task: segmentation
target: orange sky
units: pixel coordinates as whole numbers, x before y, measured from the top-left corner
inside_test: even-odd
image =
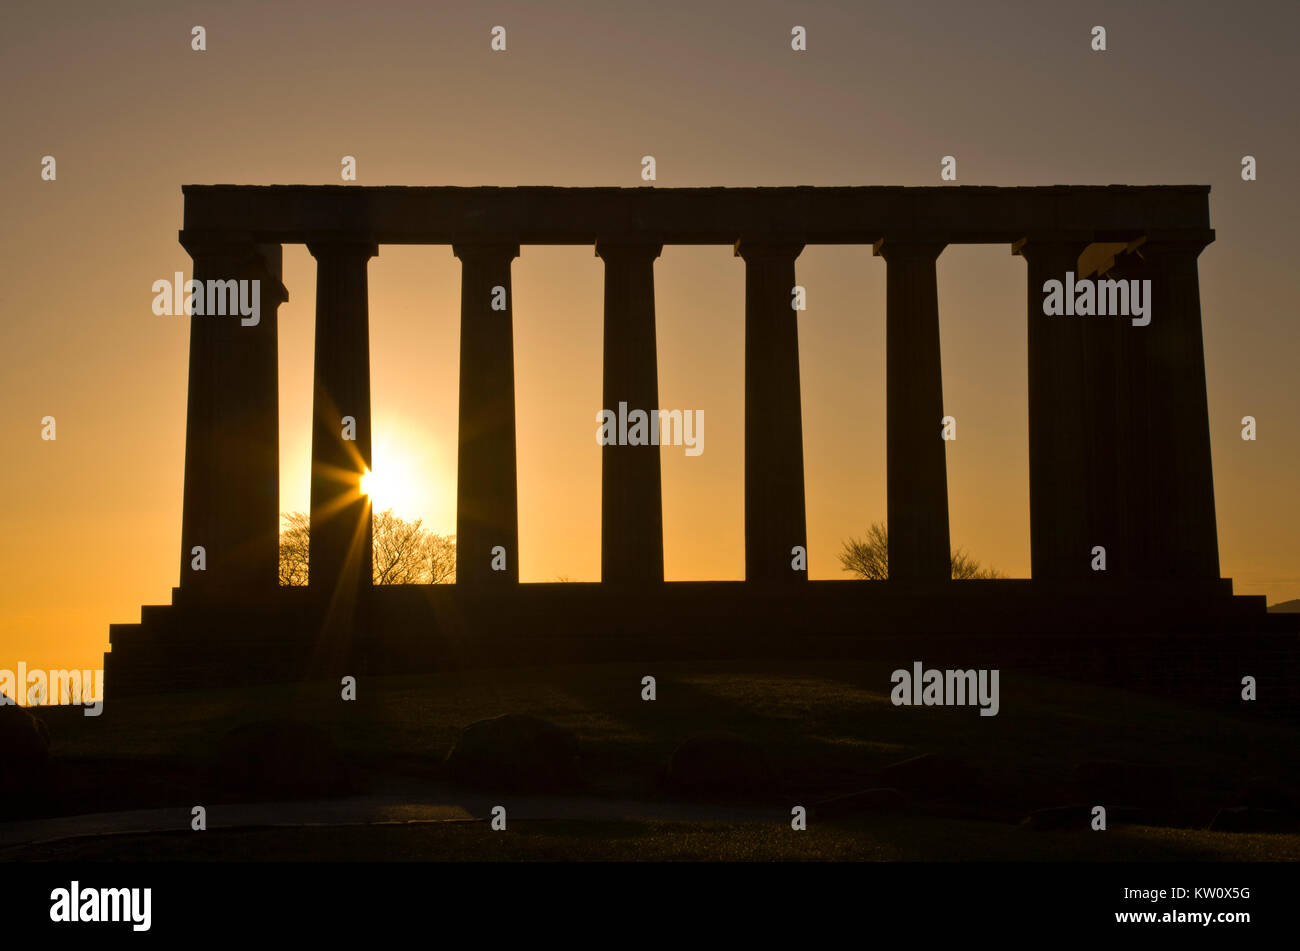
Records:
[[[659,186],[838,184],[938,185],[941,156],[958,158],[958,184],[1209,184],[1216,241],[1200,258],[1221,561],[1238,592],[1300,598],[1299,513],[1294,474],[1300,467],[1294,213],[1297,203],[1296,61],[1286,39],[1300,31],[1296,5],[1235,3],[1227,13],[1190,13],[1185,4],[1092,4],[1077,13],[1043,11],[1040,4],[966,5],[496,3],[448,11],[425,3],[34,5],[7,11],[0,47],[7,96],[0,145],[3,277],[0,287],[0,431],[16,458],[0,471],[0,498],[10,500],[0,536],[0,666],[98,666],[110,621],[136,621],[141,603],[164,603],[177,579],[188,338],[183,318],[153,316],[151,283],[190,266],[178,243],[182,183],[338,183],[340,157],[356,155],[360,184],[638,185],[641,155],[656,155]],[[589,248],[524,247],[513,271],[519,439],[521,576],[525,581],[599,578],[599,460],[594,417],[600,407],[602,266]],[[946,412],[958,418],[958,440],[947,446],[953,541],[1010,575],[1028,574],[1025,269],[1005,246],[948,248],[938,262]],[[667,247],[656,266],[661,407],[705,410],[705,454],[663,451],[666,572],[669,578],[738,578],[742,575],[743,265],[727,248]],[[799,319],[811,577],[839,577],[839,541],[884,517],[884,264],[865,247],[812,247],[796,263],[810,303]],[[459,265],[447,247],[382,247],[370,268],[375,459],[404,472],[399,513],[454,532]],[[314,261],[300,245],[284,249],[290,303],[281,309],[282,509],[307,508]],[[1241,182],[1240,158],[1257,156],[1259,181]],[[1107,26],[1109,50],[1089,50],[1092,25]],[[489,29],[507,27],[508,51],[489,51]],[[808,52],[789,49],[793,24],[808,28]],[[1242,442],[1239,420],[1257,417],[1259,441]],[[207,52],[190,50],[192,25],[207,27]],[[58,180],[40,180],[41,157],[56,156]],[[56,416],[58,440],[41,441],[40,419]]]

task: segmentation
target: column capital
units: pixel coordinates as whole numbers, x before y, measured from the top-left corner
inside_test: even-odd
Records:
[[[251,232],[220,232],[181,230],[178,234],[178,241],[191,257],[220,258],[251,258],[257,253],[257,245]]]
[[[758,237],[760,238],[742,238],[736,241],[733,246],[734,256],[743,258],[747,261],[756,260],[794,260],[804,249],[804,243],[785,238]]]
[[[1116,253],[1108,259],[1101,262],[1096,269],[1097,278],[1112,279],[1125,276],[1130,277],[1135,276],[1144,269],[1145,262],[1131,245],[1129,248]]]
[[[609,237],[599,237],[594,244],[594,254],[603,260],[656,259],[662,253],[663,242],[655,238],[630,236],[613,236]]]
[[[1143,237],[1131,243],[1128,250],[1136,253],[1145,260],[1160,256],[1190,255],[1195,258],[1206,247],[1215,240],[1215,233],[1213,229],[1202,230],[1150,231]]]
[[[880,239],[873,243],[873,255],[882,257],[889,261],[891,257],[935,260],[947,246],[947,242],[939,240],[931,236],[900,236]]]
[[[282,281],[282,246],[278,243],[257,243],[250,232],[199,232],[183,230],[177,233],[179,242],[194,261],[201,261],[233,274],[251,274],[269,289],[267,298],[277,304],[287,302],[290,297]]]
[[[367,260],[372,257],[377,257],[379,252],[378,244],[364,235],[346,234],[337,235],[321,235],[310,238],[306,241],[306,247],[313,256],[319,260],[323,256],[356,256]]]
[[[1093,243],[1093,232],[1075,231],[1061,231],[1035,234],[1021,238],[1011,244],[1011,255],[1025,257],[1028,261],[1039,255],[1071,255],[1077,259],[1088,245]]]
[[[472,242],[453,242],[452,249],[454,256],[463,261],[510,261],[519,256],[521,246],[517,243],[491,242]]]

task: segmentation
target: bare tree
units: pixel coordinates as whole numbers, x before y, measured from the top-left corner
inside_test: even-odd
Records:
[[[389,509],[373,515],[373,581],[374,585],[437,583],[455,582],[456,548],[455,536],[444,536],[423,530],[422,520],[406,521]],[[310,518],[307,513],[295,512],[282,515],[284,526],[280,540],[279,578],[281,586],[307,585],[309,578]]]
[[[423,554],[427,582],[435,584],[447,584],[454,583],[456,579],[456,535],[445,536],[434,533],[426,533],[423,544]]]
[[[953,579],[961,580],[984,579],[995,579],[1005,577],[1002,573],[991,567],[986,568],[982,566],[962,548],[954,549],[951,555],[952,575]]]
[[[373,584],[379,585],[423,583],[427,572],[424,551],[426,534],[422,528],[422,520],[407,521],[395,515],[391,508],[373,515]]]
[[[888,576],[888,550],[886,530],[881,523],[872,523],[864,539],[860,540],[851,538],[844,542],[839,557],[844,571],[848,571],[865,580],[885,580]]]
[[[839,557],[844,570],[866,580],[884,580],[888,578],[888,537],[886,527],[880,523],[872,523],[862,540],[851,538],[844,542]],[[983,567],[962,548],[951,551],[951,577],[956,580],[993,579],[1004,577],[997,569]]]
[[[279,551],[279,584],[286,586],[300,586],[308,584],[309,546],[310,519],[304,512],[282,513],[281,518],[284,523],[280,536]]]

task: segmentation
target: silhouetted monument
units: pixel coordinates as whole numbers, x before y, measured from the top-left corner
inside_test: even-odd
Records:
[[[192,316],[180,583],[170,607],[145,607],[140,625],[114,625],[106,664],[113,691],[195,683],[568,657],[719,656],[791,649],[865,653],[883,637],[920,632],[989,638],[1253,630],[1269,626],[1261,598],[1234,598],[1219,569],[1196,256],[1215,237],[1208,220],[1208,186],[669,188],[186,186],[183,244],[192,257],[194,280],[261,280],[263,313],[255,327],[227,317]],[[606,446],[602,451],[602,584],[519,585],[511,263],[524,244],[591,245],[605,264],[603,405],[658,406],[653,265],[664,244],[731,244],[745,269],[745,582],[664,583],[658,446]],[[371,453],[367,264],[383,244],[448,244],[462,263],[457,585],[371,589],[370,503],[358,490]],[[791,562],[806,536],[797,327],[791,297],[797,256],[808,243],[870,245],[886,266],[887,462],[890,582],[810,581]],[[947,244],[1004,243],[1027,262],[1031,580],[951,582],[936,263]],[[277,585],[279,511],[277,305],[287,299],[279,264],[284,243],[305,243],[318,263],[309,585],[307,591]],[[1151,279],[1153,320],[1141,328],[1122,318],[1044,317],[1042,285],[1066,274]],[[1093,546],[1106,548],[1106,571],[1093,570]],[[205,570],[191,568],[198,547],[205,552]]]

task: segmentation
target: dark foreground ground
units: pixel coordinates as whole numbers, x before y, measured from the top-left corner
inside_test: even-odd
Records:
[[[44,775],[24,790],[7,780],[0,859],[665,860],[1294,860],[1300,858],[1295,819],[1300,723],[1254,712],[1254,707],[1206,708],[1134,693],[1002,672],[1000,715],[980,718],[975,707],[895,707],[889,701],[890,671],[867,663],[620,664],[452,673],[417,677],[360,678],[357,701],[344,702],[337,684],[320,683],[111,699],[99,718],[84,717],[79,707],[41,710],[50,732],[52,756]],[[418,808],[456,798],[443,760],[465,724],[504,713],[531,713],[575,732],[580,744],[579,777],[565,790],[475,789],[483,803],[532,798],[505,831],[493,831],[477,806],[458,819],[304,825],[291,805],[252,827],[222,827],[223,803],[258,799],[223,776],[223,737],[242,725],[292,722],[309,726],[326,773],[337,760],[347,767],[347,788],[312,789],[301,798],[383,796]],[[719,730],[742,737],[762,753],[771,771],[768,780],[705,794],[677,789],[664,774],[675,749],[687,738]],[[68,837],[38,843],[41,818],[157,808],[175,809],[173,831]],[[835,797],[896,783],[890,765],[927,752],[940,755],[944,768],[895,795],[836,803]],[[200,803],[209,811],[209,830],[190,832],[189,810]],[[596,804],[651,803],[615,819]],[[808,831],[792,831],[789,816],[796,805],[809,809]],[[1108,809],[1107,831],[1089,828],[1094,804]],[[657,700],[640,699],[645,675],[657,678]]]
[[[1023,827],[918,816],[893,815],[813,823],[805,833],[794,833],[784,825],[710,821],[682,822],[629,822],[540,820],[512,823],[507,832],[491,832],[486,822],[445,822],[424,824],[219,830],[203,833],[179,832],[82,838],[3,850],[0,859],[14,861],[246,861],[250,860],[381,861],[1056,861],[1295,861],[1300,859],[1300,835],[1238,834],[1128,826],[1106,832],[1040,832]]]

